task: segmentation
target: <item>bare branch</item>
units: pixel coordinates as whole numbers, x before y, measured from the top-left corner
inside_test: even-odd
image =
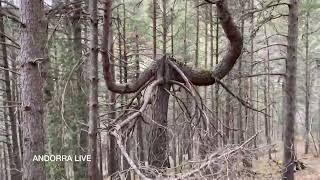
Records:
[[[215,161],[221,158],[226,156],[227,155],[232,154],[241,149],[255,138],[260,132],[258,132],[253,136],[251,137],[239,146],[236,148],[228,151],[220,155],[219,156],[218,152],[214,153],[213,154],[209,156],[208,161],[207,161],[200,166],[200,167],[178,177],[177,179],[185,179],[190,176],[196,173],[202,169],[209,165]]]
[[[128,154],[125,149],[123,145],[122,146],[121,137],[114,131],[110,133],[112,134],[110,135],[112,135],[116,138],[116,142],[119,147],[120,150],[123,155],[126,159],[127,161],[137,174],[142,180],[151,180],[151,179],[146,177],[138,168]]]
[[[142,113],[146,108],[148,104],[150,101],[152,94],[153,91],[156,86],[163,82],[163,79],[158,79],[154,81],[147,87],[144,97],[144,102],[140,109],[136,112],[134,113],[126,119],[120,123],[116,125],[116,130],[119,130],[125,125],[142,114]]]

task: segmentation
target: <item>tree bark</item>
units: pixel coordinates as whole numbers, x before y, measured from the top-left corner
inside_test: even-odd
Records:
[[[238,135],[237,143],[240,144],[243,142],[244,142],[243,123],[243,118],[242,105],[239,101],[238,105],[238,109],[237,126],[238,130],[239,128]],[[243,94],[243,85],[242,78],[240,78],[238,80],[238,95],[242,100]],[[242,62],[243,58],[241,53],[239,58],[238,65],[238,73],[239,77],[243,76],[242,75],[243,68],[242,67]],[[243,34],[244,30],[244,28],[245,22],[243,18],[241,21],[240,30],[241,28],[241,34]],[[242,0],[241,3],[240,3],[242,7],[241,14],[245,13],[244,12],[245,4]]]
[[[212,109],[215,109],[215,115],[214,122],[217,131],[220,131],[219,122],[220,119],[219,114],[219,85],[217,82],[215,85],[215,107],[212,106]],[[215,40],[216,44],[215,45],[215,55],[216,65],[218,65],[219,61],[219,19],[217,15],[216,20],[216,25]],[[216,141],[216,146],[219,147],[219,138],[217,138]],[[221,132],[223,132],[223,129],[221,129]],[[212,66],[211,68],[213,68]],[[216,137],[218,137],[217,135]]]
[[[156,60],[157,52],[157,41],[156,43],[157,39],[157,0],[153,0],[153,14],[152,18],[153,26],[153,59]]]
[[[200,16],[199,4],[199,0],[196,0],[196,41],[195,43],[196,47],[195,52],[195,56],[194,67],[198,67],[199,62],[198,58],[199,60],[199,29],[200,23],[199,25],[200,19],[199,15]]]
[[[45,78],[45,66],[49,61],[46,44],[47,40],[47,20],[44,11],[43,1],[25,0],[21,2],[20,10],[22,23],[20,43],[21,49],[21,56],[20,63],[21,67],[20,71],[21,77],[21,99],[23,114],[23,143],[24,147],[23,158],[23,179],[28,180],[39,180],[37,179],[45,180],[46,178],[45,166],[44,162],[33,161],[34,156],[39,155],[43,155],[45,152],[44,111],[43,90]]]
[[[288,25],[288,35],[287,39],[288,43],[287,48],[287,52],[286,75],[285,87],[286,109],[285,125],[284,142],[284,159],[283,164],[286,169],[283,173],[282,178],[284,180],[294,180],[294,168],[295,164],[294,162],[295,158],[294,147],[294,137],[295,133],[294,129],[295,125],[296,103],[296,87],[297,65],[297,54],[298,32],[298,0],[290,0],[289,8]]]
[[[254,19],[254,14],[252,14],[250,18],[250,22],[251,26],[250,27],[250,37],[251,35],[250,44],[250,64],[251,62],[250,69],[250,74],[253,74],[254,66],[253,67],[254,59],[254,30],[255,26]],[[252,137],[256,133],[255,128],[256,128],[255,121],[255,113],[251,111],[249,113],[248,132],[249,137]],[[253,86],[254,86],[253,82],[253,78],[250,78],[249,83],[249,98],[251,102],[252,105],[254,101],[254,91]],[[254,0],[250,0],[250,8],[252,8],[253,9],[255,5],[254,4],[255,1]],[[256,138],[255,138],[253,143],[249,143],[255,145],[256,145]]]
[[[111,29],[112,23],[111,19],[112,17],[112,0],[105,0],[104,3],[104,14],[103,29],[102,50],[102,60],[104,64],[104,65],[108,62],[114,63],[113,56],[110,56],[109,53],[113,54],[113,44],[112,27]],[[117,145],[116,140],[114,136],[111,135],[109,136],[110,140],[108,150],[108,172],[109,176],[113,175],[115,173],[119,170],[119,157]],[[110,119],[115,119],[116,117],[116,106],[115,108],[116,102],[116,96],[114,92],[110,91],[110,104],[109,111],[111,112],[109,116]],[[108,68],[108,73],[110,73],[110,78],[109,80],[114,80],[114,66],[110,66],[109,70]],[[110,81],[107,80],[109,79],[105,79],[106,83]]]
[[[185,0],[184,15],[184,37],[183,42],[184,52],[183,50],[184,54],[183,52],[184,58],[184,63],[185,65],[188,61],[187,54],[187,8],[188,2],[189,1]]]
[[[305,37],[306,38],[305,43],[305,154],[308,154],[309,150],[309,142],[310,126],[310,122],[309,118],[310,112],[309,113],[310,100],[309,102],[310,96],[310,81],[309,62],[309,18],[310,14],[309,10],[307,10],[305,26],[306,30]]]
[[[264,100],[265,112],[264,116],[265,122],[265,136],[267,144],[268,145],[272,144],[271,143],[270,130],[271,126],[270,125],[271,118],[269,117],[270,111],[270,76],[268,75],[270,72],[270,52],[268,47],[267,50],[267,58],[265,61],[265,71],[267,75],[266,75],[264,79],[265,83],[264,90]],[[269,42],[266,29],[266,26],[264,26],[264,33],[266,41],[266,45],[269,46]],[[270,160],[272,159],[271,154],[271,149],[269,149],[268,152],[268,157]]]
[[[4,161],[3,165],[3,169],[4,173],[3,171],[4,179],[4,180],[8,180],[9,179],[8,174],[7,168],[8,170],[7,165],[7,157],[6,159],[7,155],[5,145],[5,143],[2,143],[2,145],[3,149],[2,147],[3,153],[3,161]]]
[[[167,28],[168,30],[167,26],[168,28],[167,23],[167,0],[162,0],[162,19],[163,23],[162,21],[163,30],[162,34],[163,40],[162,38],[163,42],[163,50],[162,48],[163,52],[162,51],[163,55],[166,55],[167,49],[167,30],[168,32]]]
[[[142,123],[142,118],[139,118],[137,122],[137,136],[138,148],[137,146],[138,157],[139,161],[144,162],[145,162],[146,158],[145,157],[145,152],[143,132],[144,131]],[[137,33],[135,38],[136,48],[136,73],[135,75],[137,81],[140,75],[140,65],[139,48],[139,36]],[[139,98],[139,105],[140,103],[140,96]]]
[[[86,67],[87,63],[84,63],[77,69],[74,77],[76,86],[76,91],[74,99],[75,99],[75,105],[78,109],[78,113],[76,115],[80,122],[84,124],[87,124],[88,117],[87,100],[86,94],[83,92],[87,90],[86,87],[86,80],[84,76],[86,76]],[[81,22],[82,6],[82,0],[72,0],[73,6],[73,13],[71,19],[72,44],[73,62],[76,62],[83,58],[82,52],[83,48],[82,43],[82,26]],[[81,130],[81,125],[77,127],[77,132],[78,130],[80,134],[80,138],[76,141],[79,141],[80,147],[75,149],[74,152],[82,154],[87,154],[87,148],[88,144],[87,139],[88,135],[86,131]],[[74,163],[74,171],[76,179],[88,175],[86,170],[87,166],[87,162],[83,161],[84,162]]]
[[[97,4],[97,0],[92,0],[89,2],[90,22],[90,56],[89,58],[90,62],[89,81],[90,79],[89,98],[89,121],[88,123],[89,127],[88,136],[89,134],[88,150],[91,157],[91,161],[89,161],[88,178],[91,180],[97,180],[99,176],[97,149],[98,149],[97,144],[97,136],[98,132],[97,128],[98,124],[98,27]]]
[[[204,56],[204,66],[206,70],[208,67],[208,21],[210,25],[212,21],[212,20],[208,18],[210,17],[212,16],[210,16],[208,17],[208,6],[205,6],[205,35],[204,39],[205,39]],[[204,104],[207,104],[207,87],[204,87]],[[210,13],[212,13],[211,11]]]
[[[161,61],[160,67],[157,73],[157,79],[163,79],[164,83],[157,87],[153,108],[153,114],[152,112],[154,122],[151,129],[150,143],[149,156],[148,155],[150,165],[160,168],[170,167],[169,158],[169,147],[168,134],[167,125],[168,123],[167,118],[169,98],[169,93],[165,90],[170,90],[170,85],[165,81],[169,80],[172,72],[168,65],[167,60],[165,56]]]
[[[231,104],[231,95],[228,93],[227,92],[225,99],[225,127],[224,132],[225,136],[223,140],[225,145],[229,143],[230,143],[230,133],[231,135],[234,131],[232,130],[231,134],[230,131],[232,119]],[[229,89],[231,85],[231,83],[230,75],[229,74],[226,78],[226,84]]]

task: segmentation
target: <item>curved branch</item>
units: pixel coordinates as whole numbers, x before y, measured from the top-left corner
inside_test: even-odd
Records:
[[[217,14],[219,18],[219,21],[229,41],[228,49],[222,60],[216,67],[213,71],[203,70],[191,68],[186,66],[179,62],[179,67],[194,85],[203,86],[211,85],[215,83],[215,78],[221,79],[229,73],[235,64],[237,60],[241,53],[243,45],[243,38],[230,13],[227,5],[225,1],[225,0],[215,2],[217,8]]]
[[[110,62],[111,56],[110,58],[109,51],[111,48],[112,40],[111,25],[111,21],[112,15],[111,17],[112,9],[112,0],[106,0],[104,3],[104,15],[103,28],[102,57],[104,74],[104,78],[106,83],[109,90],[113,92],[122,94],[135,92],[140,88],[155,75],[156,67],[157,63],[155,63],[149,68],[142,73],[138,80],[131,82],[123,84],[119,84],[115,82],[114,74],[114,70]]]
[[[148,103],[149,103],[152,96],[152,92],[153,92],[155,87],[163,82],[163,79],[158,79],[154,81],[147,87],[147,88],[145,92],[144,98],[144,102],[140,109],[136,112],[129,116],[128,118],[116,125],[115,129],[118,131],[119,130],[128,123],[142,114],[143,112],[147,107]]]

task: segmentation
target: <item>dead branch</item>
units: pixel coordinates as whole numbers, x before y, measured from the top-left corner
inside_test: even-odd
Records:
[[[115,132],[117,131],[112,131],[111,134],[112,135],[116,138],[116,142],[119,147],[120,150],[123,155],[126,159],[129,164],[134,170],[137,174],[142,180],[151,180],[151,179],[146,177],[138,168],[130,157],[127,153],[124,146],[122,144],[121,138],[119,134],[117,133]]]
[[[116,125],[115,124],[115,128],[117,131],[119,130],[125,125],[134,119],[141,115],[146,108],[148,104],[149,103],[152,96],[152,93],[155,87],[163,82],[163,79],[158,79],[154,81],[147,87],[144,97],[144,102],[141,107],[137,112],[133,113],[133,114],[123,121]]]
[[[221,158],[229,155],[232,154],[241,149],[256,137],[260,132],[259,132],[255,134],[255,135],[251,137],[243,143],[237,147],[233,149],[229,150],[226,152],[220,155],[219,156],[218,152],[214,153],[213,154],[209,156],[208,160],[204,163],[198,168],[188,172],[188,173],[181,175],[176,179],[185,179],[190,176],[198,172],[215,161],[216,161]]]
[[[265,115],[269,116],[271,115],[267,114],[261,110],[256,109],[252,107],[249,103],[242,99],[238,96],[233,93],[223,82],[218,79],[216,79],[216,82],[220,84],[225,90],[235,98],[244,106],[247,108],[257,112],[261,113]]]

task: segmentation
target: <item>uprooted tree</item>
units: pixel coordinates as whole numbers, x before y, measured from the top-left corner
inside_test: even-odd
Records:
[[[161,168],[169,166],[169,161],[167,155],[169,150],[167,126],[167,117],[169,98],[170,94],[168,92],[173,85],[177,85],[183,87],[191,96],[195,96],[191,86],[208,86],[220,81],[224,77],[231,71],[241,53],[243,45],[242,36],[235,23],[229,11],[226,1],[222,0],[218,1],[207,1],[215,4],[217,8],[217,16],[226,36],[229,41],[228,48],[220,63],[212,71],[193,68],[189,67],[185,64],[179,62],[172,57],[164,56],[160,59],[153,62],[140,76],[136,81],[123,84],[119,84],[115,82],[112,64],[110,61],[110,56],[108,51],[110,46],[109,38],[111,31],[111,9],[112,1],[108,0],[105,3],[104,26],[103,52],[104,78],[109,90],[115,93],[123,94],[139,92],[145,89],[142,105],[139,110],[127,116],[124,120],[112,122],[110,126],[110,133],[114,136],[115,140],[122,150],[121,143],[120,132],[134,123],[135,119],[143,114],[148,104],[153,101],[152,113],[153,123],[151,134],[153,141],[150,145],[149,154],[149,164],[155,167]],[[134,169],[134,163],[129,163]]]

